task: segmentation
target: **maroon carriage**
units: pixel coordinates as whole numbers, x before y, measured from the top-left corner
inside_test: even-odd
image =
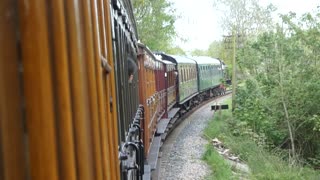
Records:
[[[157,57],[155,78],[156,80],[156,87],[158,104],[157,108],[158,116],[158,121],[162,118],[167,118],[168,116],[168,111],[175,105],[176,101],[176,96],[177,92],[176,87],[176,83],[177,73],[175,68],[175,64],[169,61],[158,59]]]

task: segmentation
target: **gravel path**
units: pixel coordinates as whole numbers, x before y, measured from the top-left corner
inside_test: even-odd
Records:
[[[213,117],[213,113],[210,109],[214,101],[211,101],[200,108],[188,117],[184,119],[182,123],[172,132],[162,147],[162,158],[161,156],[160,161],[159,180],[198,180],[203,179],[211,173],[211,171],[205,162],[201,160],[202,156],[205,151],[205,146],[208,142],[202,137],[202,133],[207,124]],[[218,99],[217,101],[220,102],[231,95],[226,96]]]

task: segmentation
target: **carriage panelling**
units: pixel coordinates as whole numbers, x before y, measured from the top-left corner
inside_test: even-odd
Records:
[[[141,128],[137,127],[137,123],[141,123],[142,119],[141,108],[139,104],[139,80],[138,73],[134,71],[133,80],[129,82],[129,77],[128,72],[130,66],[129,62],[134,61],[135,64],[138,64],[137,55],[138,46],[137,45],[137,36],[131,3],[131,0],[112,0],[111,6],[113,7],[111,12],[112,20],[112,43],[114,48],[113,55],[115,71],[117,107],[118,122],[120,150],[121,164],[131,164],[136,163],[139,169],[133,169],[127,170],[125,165],[121,165],[122,170],[121,171],[122,178],[129,179],[141,175],[140,170],[143,165],[141,158],[143,157],[142,147],[140,142]],[[138,149],[134,148],[138,146]],[[139,129],[137,133],[137,128]]]
[[[142,121],[141,127],[146,130],[143,133],[143,139],[145,147],[145,153],[147,153],[150,146],[148,129],[147,127],[150,120],[149,118],[150,116],[150,110],[147,106],[147,83],[147,73],[146,69],[145,64],[146,59],[145,54],[144,48],[139,45],[138,52],[138,65],[139,71],[138,69],[139,77],[139,88],[140,86],[139,93],[139,98],[140,104],[141,104],[145,107],[144,116],[145,114],[144,121]]]
[[[0,95],[8,98],[0,100],[0,127],[1,131],[0,138],[0,178],[5,180],[12,179],[119,179],[119,162],[117,156],[117,134],[115,85],[113,79],[115,73],[108,68],[113,68],[113,64],[111,49],[110,14],[108,1],[94,1],[84,0],[79,2],[56,0],[52,1],[26,4],[19,1],[19,10],[16,3],[6,4],[10,1],[2,1],[0,7],[5,8],[4,13],[8,14],[9,9],[11,16],[0,16],[0,32],[8,32],[6,39],[1,39],[1,48],[6,42],[6,52],[0,58],[0,66],[5,68],[0,73],[10,73],[11,76],[0,76],[1,78]],[[18,73],[21,68],[21,78],[18,78]],[[7,143],[9,139],[15,140],[9,144]],[[19,83],[24,87],[19,89]],[[13,144],[15,149],[11,150]],[[18,55],[21,49],[21,56]],[[112,101],[112,108],[109,107]],[[105,32],[104,37],[101,32]],[[9,128],[10,132],[4,128]],[[101,63],[102,59],[106,59]]]
[[[190,73],[196,71],[196,62],[193,60],[189,59],[185,57],[177,56],[171,56],[176,59],[177,63],[177,68],[179,76],[178,77],[179,98],[178,103],[182,103],[187,100],[198,92],[198,79],[195,73]]]
[[[168,55],[167,55],[163,53],[156,53],[156,55],[161,57],[162,61],[163,60],[169,61],[175,64],[177,75],[175,84],[178,86],[174,89],[176,89],[177,101],[179,104],[183,104],[198,93],[198,89],[197,80],[198,82],[197,76],[195,72],[197,71],[195,61],[188,58],[182,56]],[[173,88],[169,90],[173,92]]]
[[[178,75],[176,70],[175,68],[175,64],[167,61],[165,61],[166,65],[167,80],[166,84],[167,92],[167,102],[166,107],[167,105],[167,111],[168,111],[173,107],[176,102],[177,94],[176,88],[177,76]]]
[[[130,28],[130,22],[127,17],[127,12],[123,10],[124,6],[120,2],[121,6],[120,10],[116,8],[112,11],[113,39],[113,45],[115,48],[113,52],[114,56],[114,60],[116,73],[117,95],[118,109],[119,125],[120,133],[119,131],[120,141],[125,142],[127,134],[128,134],[129,126],[132,122],[134,118],[139,105],[138,78],[136,73],[132,82],[133,83],[128,83],[129,78],[128,75],[128,58],[130,58],[137,63],[137,51],[136,38],[135,40],[136,35],[134,31]]]
[[[138,57],[139,61],[139,68],[140,90],[140,102],[145,108],[145,118],[143,123],[144,135],[145,153],[147,154],[149,151],[151,142],[154,134],[158,116],[158,107],[160,102],[157,98],[157,89],[161,86],[160,82],[156,78],[156,74],[162,73],[157,69],[157,63],[153,55],[143,44],[139,44],[139,53]]]
[[[167,115],[168,112],[173,106],[176,102],[176,94],[177,92],[176,87],[177,73],[175,68],[175,64],[169,61],[164,60],[163,61],[161,56],[157,55],[155,55],[160,64],[159,67],[161,73],[155,78],[158,79],[162,82],[161,89],[159,86],[158,92],[160,101],[159,112],[160,114],[159,119],[163,118],[167,118],[168,114]]]
[[[26,162],[24,139],[23,116],[22,107],[21,87],[19,73],[19,65],[18,47],[16,43],[18,40],[16,34],[16,26],[18,18],[17,2],[10,0],[0,1],[0,61],[0,123],[0,179],[7,180],[14,180],[27,179],[27,175],[25,170]],[[7,16],[7,14],[11,14],[11,16]]]
[[[223,75],[221,63],[218,59],[211,58],[211,57],[202,56],[199,56],[190,58],[196,61],[198,65],[199,83],[199,92],[205,91],[207,89],[213,88],[219,86],[221,82],[220,81],[223,77]]]
[[[113,58],[112,35],[111,30],[112,24],[111,26],[110,8],[108,0],[101,0],[97,1],[93,0],[97,5],[92,7],[97,8],[95,25],[98,25],[99,31],[96,31],[96,35],[99,35],[99,38],[95,38],[98,53],[100,61],[96,62],[99,69],[100,62],[102,62],[103,66],[103,70],[100,68],[103,71],[98,71],[97,78],[98,85],[101,86],[100,79],[100,75],[102,75],[102,89],[98,87],[99,103],[99,112],[101,120],[100,123],[101,132],[102,150],[102,155],[103,175],[104,179],[120,179],[120,174],[119,159],[113,155],[118,153],[118,146],[119,142],[118,135],[117,108],[116,96],[115,71],[111,71],[115,69]],[[103,61],[106,59],[108,61]]]
[[[156,97],[157,105],[157,120],[160,120],[163,115],[166,111],[166,100],[167,96],[166,89],[166,75],[165,64],[160,60],[156,60],[156,73],[157,71],[155,78],[158,83],[159,87],[155,90],[157,91]]]
[[[47,25],[47,20],[46,5],[43,1],[36,4],[32,2],[27,8],[21,1],[20,6],[20,22],[22,58],[23,67],[24,93],[26,104],[25,112],[26,114],[27,132],[29,151],[28,155],[30,160],[30,176],[34,179],[59,179],[57,145],[57,136],[55,127],[55,120],[56,116],[54,108],[54,99],[53,84],[52,80],[53,76],[53,70],[51,66],[50,46],[49,37],[49,29]],[[85,176],[90,169],[87,169],[83,175]],[[83,143],[87,143],[87,139],[85,139]],[[82,86],[77,89],[82,90]]]

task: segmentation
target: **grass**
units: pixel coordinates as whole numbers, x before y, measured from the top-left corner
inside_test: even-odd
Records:
[[[217,179],[221,180],[230,179],[232,176],[232,172],[230,164],[227,163],[224,159],[211,145],[207,145],[205,155],[204,153],[203,160],[204,160],[209,164],[214,173],[205,179]]]
[[[216,113],[214,118],[208,125],[203,134],[210,140],[214,138],[217,138],[225,144],[232,152],[236,154],[249,166],[250,172],[249,179],[266,180],[281,179],[287,180],[291,179],[295,180],[316,180],[320,179],[320,172],[315,170],[298,166],[289,166],[287,162],[282,159],[282,154],[278,152],[270,152],[259,146],[247,136],[243,135],[233,136],[234,129],[229,125],[235,123],[235,120],[233,119],[231,110],[225,110],[220,114]],[[211,144],[206,147],[206,152],[203,157],[203,158],[212,169],[212,174],[206,179],[215,179],[219,180],[232,179],[238,179],[241,177],[235,177],[232,173],[230,165],[215,151]],[[231,99],[229,99],[223,104],[228,103],[231,107]]]

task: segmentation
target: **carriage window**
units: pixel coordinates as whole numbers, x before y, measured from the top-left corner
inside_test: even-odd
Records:
[[[191,72],[191,79],[194,79],[194,72],[192,67]]]
[[[194,77],[194,75],[193,68],[189,69],[191,70],[191,79],[195,78]]]
[[[174,85],[174,80],[172,70],[170,73],[170,77],[169,75],[170,79],[170,86]]]
[[[184,69],[182,69],[182,73],[181,74],[182,78],[182,82],[184,82],[185,78],[184,71]]]
[[[187,71],[187,80],[189,80],[190,79],[189,68],[188,66]]]
[[[184,67],[184,80],[187,81],[187,67]]]
[[[186,67],[186,81],[190,80],[189,79],[189,76],[188,71],[189,67],[187,65]]]
[[[184,72],[182,68],[181,71],[182,82],[184,82]]]
[[[188,81],[188,67],[186,65],[185,74],[185,81]]]
[[[188,70],[186,66],[185,73],[185,81],[188,81]]]

